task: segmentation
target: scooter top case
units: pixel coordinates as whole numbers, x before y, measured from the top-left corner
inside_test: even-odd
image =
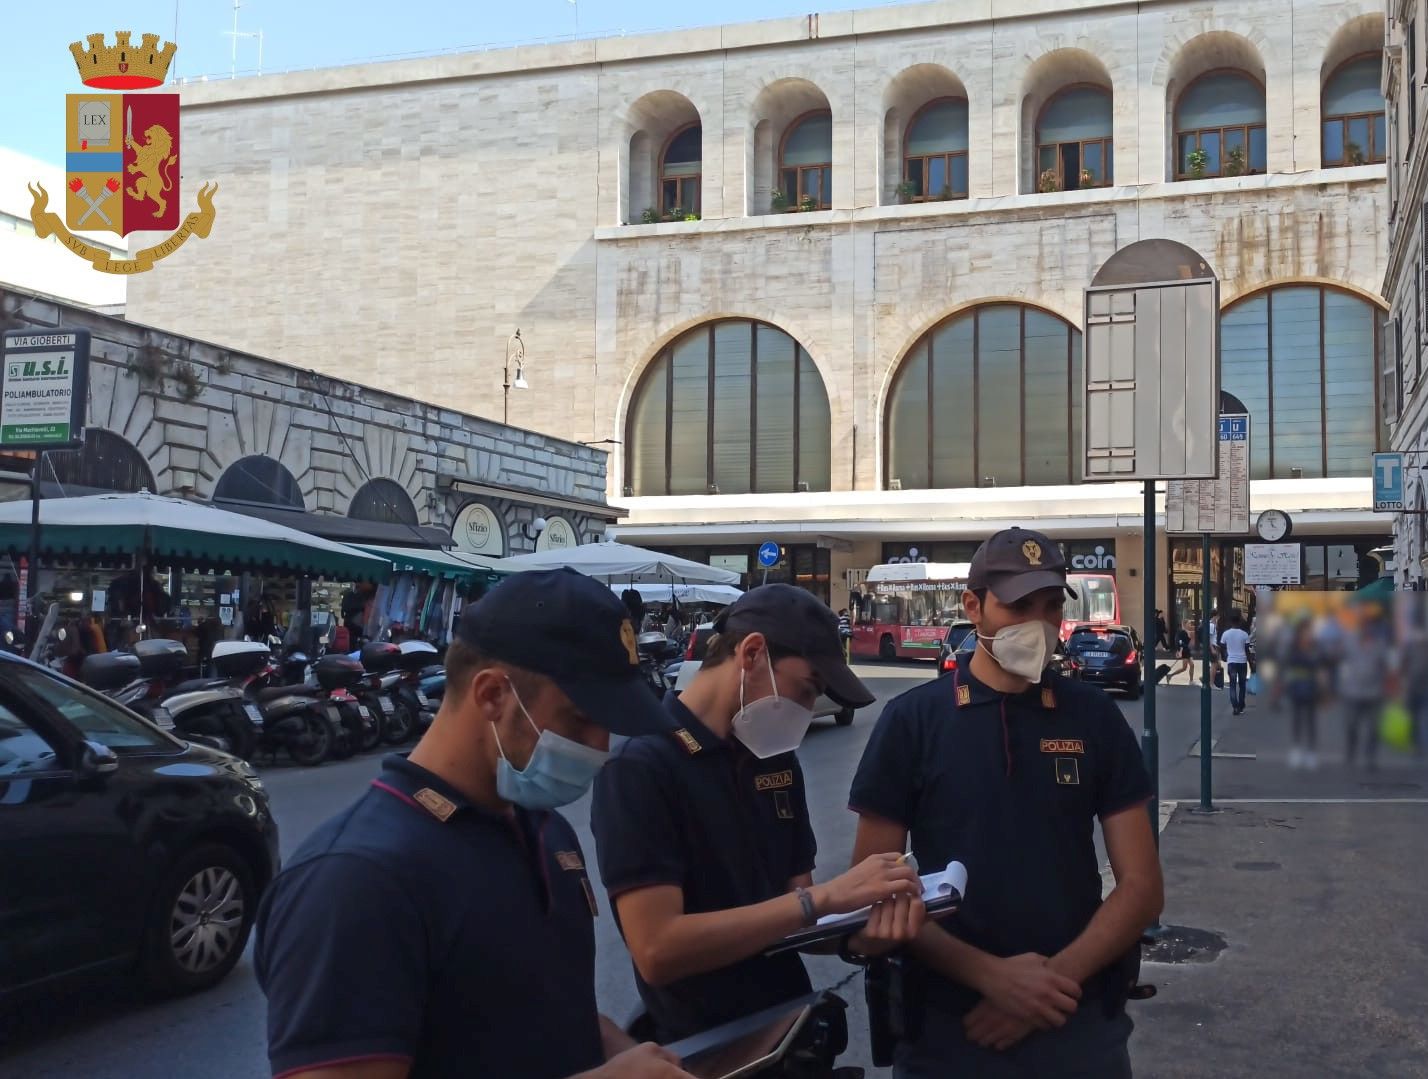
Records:
[[[325,690],[330,691],[337,689],[352,689],[361,684],[366,675],[366,671],[360,662],[345,655],[330,654],[319,658],[313,666],[313,670],[319,685]]]
[[[174,682],[188,663],[188,652],[182,642],[168,639],[153,639],[137,641],[132,648],[139,660],[141,673],[144,677],[158,679],[165,682]]]
[[[223,641],[213,645],[212,662],[215,673],[224,678],[242,678],[256,674],[263,670],[271,660],[272,653],[268,645],[260,642],[242,641]]]
[[[399,645],[400,655],[399,665],[401,670],[411,673],[419,673],[437,662],[438,650],[427,641],[412,640],[403,642]]]
[[[80,681],[95,689],[106,692],[120,689],[140,677],[140,658],[134,654],[119,652],[89,654],[83,661],[80,670]]]
[[[373,642],[363,646],[360,653],[361,664],[369,674],[386,674],[398,668],[401,657],[400,646],[385,642]]]

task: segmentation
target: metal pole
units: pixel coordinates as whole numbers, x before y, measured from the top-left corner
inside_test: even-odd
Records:
[[[41,449],[36,452],[31,487],[31,525],[26,596],[27,606],[27,621],[34,618],[35,614],[33,601],[38,593],[38,566],[40,550],[40,484],[45,451]]]
[[[1145,763],[1151,779],[1152,797],[1148,807],[1153,832],[1159,845],[1159,804],[1158,734],[1156,726],[1155,666],[1156,620],[1156,530],[1155,481],[1149,480],[1144,483],[1144,546],[1143,585],[1144,607],[1143,656],[1144,666],[1143,689],[1143,727],[1142,746]]]
[[[1211,551],[1211,536],[1206,532],[1202,537],[1202,597],[1200,627],[1203,663],[1201,695],[1200,736],[1200,807],[1204,810],[1212,809],[1212,724],[1211,649],[1209,627],[1211,577],[1210,573]]]

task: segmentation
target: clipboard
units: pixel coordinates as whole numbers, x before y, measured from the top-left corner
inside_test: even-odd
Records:
[[[681,1068],[698,1079],[743,1079],[783,1060],[824,994],[818,991],[664,1046],[681,1059]]]
[[[843,915],[832,915],[822,918],[814,925],[790,934],[774,945],[764,950],[763,955],[770,956],[807,947],[851,935],[865,927],[870,919],[872,907]],[[955,914],[961,905],[967,884],[967,872],[962,863],[953,861],[943,872],[922,875],[923,899],[929,919],[937,919]]]

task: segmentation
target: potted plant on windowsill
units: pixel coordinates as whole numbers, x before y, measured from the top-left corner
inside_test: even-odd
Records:
[[[917,194],[917,185],[909,180],[905,180],[899,183],[895,189],[895,193],[901,203],[906,203],[912,200]]]
[[[1230,149],[1226,155],[1225,176],[1240,176],[1247,173],[1245,151],[1242,146],[1237,146]]]
[[[1365,158],[1361,147],[1356,143],[1351,141],[1346,143],[1344,149],[1344,159],[1347,164],[1356,166],[1365,164]]]
[[[1189,154],[1187,161],[1189,168],[1189,176],[1193,179],[1200,179],[1204,178],[1208,162],[1208,153],[1202,148],[1197,148]]]
[[[954,197],[954,195],[950,185],[944,185],[940,191],[938,197],[938,201],[951,201]]]
[[[798,206],[801,212],[811,212],[820,208],[817,202],[811,195],[805,195]]]
[[[641,224],[650,224],[657,223],[660,219],[660,215],[651,207],[646,207],[641,216]]]
[[[775,188],[771,193],[771,207],[773,212],[780,213],[788,211],[789,207],[789,202],[787,197],[783,191]]]
[[[1081,189],[1086,189],[1098,186],[1095,176],[1091,169],[1087,168],[1081,168],[1078,179],[1078,187]]]
[[[1040,175],[1038,181],[1038,191],[1041,193],[1049,193],[1056,192],[1061,190],[1061,183],[1059,177],[1054,169],[1046,169]]]

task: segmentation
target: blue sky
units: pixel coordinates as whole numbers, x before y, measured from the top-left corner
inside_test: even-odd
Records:
[[[607,35],[801,15],[813,10],[832,11],[886,5],[892,0],[720,0],[718,4],[672,5],[665,0],[560,0],[404,0],[400,4],[339,0],[244,0],[239,12],[239,31],[263,31],[264,72],[342,64],[397,55],[579,36]],[[10,47],[0,68],[0,145],[59,164],[63,157],[63,94],[81,89],[67,44],[101,31],[111,40],[115,29],[131,29],[135,40],[148,31],[173,40],[176,14],[178,51],[170,76],[227,75],[232,65],[233,4],[231,0],[71,0],[61,3],[15,3],[6,4],[5,31]],[[257,40],[239,39],[237,70],[251,73],[257,66]]]

